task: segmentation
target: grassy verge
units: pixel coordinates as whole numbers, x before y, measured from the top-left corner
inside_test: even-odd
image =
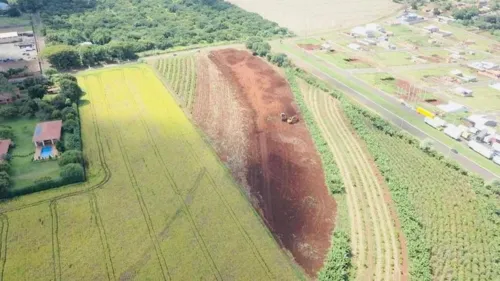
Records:
[[[286,77],[288,81],[301,112],[302,117],[306,123],[321,158],[325,175],[326,184],[337,203],[341,206],[338,210],[335,230],[332,235],[331,247],[325,260],[324,265],[318,275],[318,280],[348,280],[351,266],[351,253],[350,236],[347,229],[349,224],[346,220],[348,217],[343,193],[345,192],[343,182],[338,168],[326,141],[323,137],[319,128],[316,124],[313,116],[306,105],[300,89],[296,81],[295,71],[290,68],[286,70]]]
[[[305,54],[299,50],[285,44],[275,45],[275,48],[298,57],[299,57],[311,65],[328,75],[353,89],[402,118],[411,123],[415,127],[437,140],[451,147],[453,147],[461,154],[467,157],[483,167],[484,167],[494,172],[498,175],[500,174],[500,168],[493,162],[472,151],[464,146],[457,146],[455,141],[442,133],[433,129],[424,123],[422,118],[419,118],[410,114],[399,106],[393,103],[389,102],[381,96],[375,93],[358,82],[345,77],[330,69],[323,64]]]

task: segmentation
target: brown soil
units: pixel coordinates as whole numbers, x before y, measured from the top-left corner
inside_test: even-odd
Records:
[[[197,96],[193,113],[194,119],[207,134],[213,143],[220,156],[228,165],[239,182],[246,187],[256,208],[281,245],[291,253],[296,261],[310,276],[314,277],[323,264],[324,258],[329,248],[336,209],[336,205],[326,188],[320,160],[305,124],[301,121],[293,125],[281,122],[280,113],[284,112],[288,115],[296,114],[301,118],[286,80],[267,63],[245,51],[230,49],[211,51],[209,59],[201,60],[198,77]]]
[[[427,61],[435,63],[439,63],[444,61],[446,60],[438,55],[434,54],[431,56],[420,56],[418,57]]]
[[[321,48],[319,45],[309,44],[298,44],[299,47],[307,50],[317,50]]]
[[[421,98],[421,93],[423,93],[423,90],[416,87],[415,87],[408,82],[400,79],[397,79],[396,84],[397,88],[398,88],[400,93],[403,93],[399,96],[403,99],[407,101],[419,101]]]

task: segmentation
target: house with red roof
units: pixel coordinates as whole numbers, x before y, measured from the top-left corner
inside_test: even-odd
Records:
[[[2,162],[3,161],[3,157],[7,154],[11,144],[11,140],[9,139],[2,139],[4,140],[0,140],[0,162]]]
[[[38,123],[35,128],[34,134],[32,139],[35,146],[35,154],[34,159],[37,160],[55,157],[59,154],[55,146],[55,145],[61,138],[62,120],[53,120],[55,121],[50,121]]]

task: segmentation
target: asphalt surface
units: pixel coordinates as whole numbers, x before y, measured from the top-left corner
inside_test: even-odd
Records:
[[[435,149],[444,155],[457,162],[467,170],[475,173],[482,177],[487,181],[500,178],[500,176],[476,163],[472,160],[460,154],[453,153],[451,150],[452,148],[436,139],[413,125],[409,122],[382,106],[368,98],[361,93],[351,88],[340,81],[325,73],[318,68],[292,53],[288,53],[296,65],[305,69],[319,78],[330,83],[362,104],[370,108],[397,126],[407,131],[411,134],[420,139],[429,139],[433,140]],[[344,70],[331,65],[319,59],[311,53],[304,51],[304,54],[322,64],[330,69],[347,78],[352,77],[348,72]],[[394,105],[399,106],[410,114],[421,117],[412,110],[408,108],[401,106],[396,99],[388,97],[387,94],[376,89],[372,89],[375,93]],[[360,83],[364,84],[361,80]]]

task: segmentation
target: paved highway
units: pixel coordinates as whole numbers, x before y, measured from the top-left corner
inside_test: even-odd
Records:
[[[472,160],[462,155],[451,152],[451,147],[434,138],[404,119],[382,106],[368,98],[364,95],[324,72],[317,67],[292,53],[288,53],[289,57],[293,60],[296,65],[305,69],[319,78],[332,84],[359,102],[370,108],[388,120],[420,139],[428,138],[434,140],[434,148],[438,151],[459,163],[466,169],[476,173],[481,176],[486,180],[491,180],[500,178],[500,176],[476,163]],[[320,63],[339,74],[359,81],[359,80],[353,77],[345,70],[338,68],[319,59],[311,53],[299,49],[312,59]],[[376,89],[371,89],[378,95],[382,97],[387,101],[408,111],[408,113],[417,115],[413,110],[401,106],[397,100]],[[360,84],[365,84],[361,80]]]

